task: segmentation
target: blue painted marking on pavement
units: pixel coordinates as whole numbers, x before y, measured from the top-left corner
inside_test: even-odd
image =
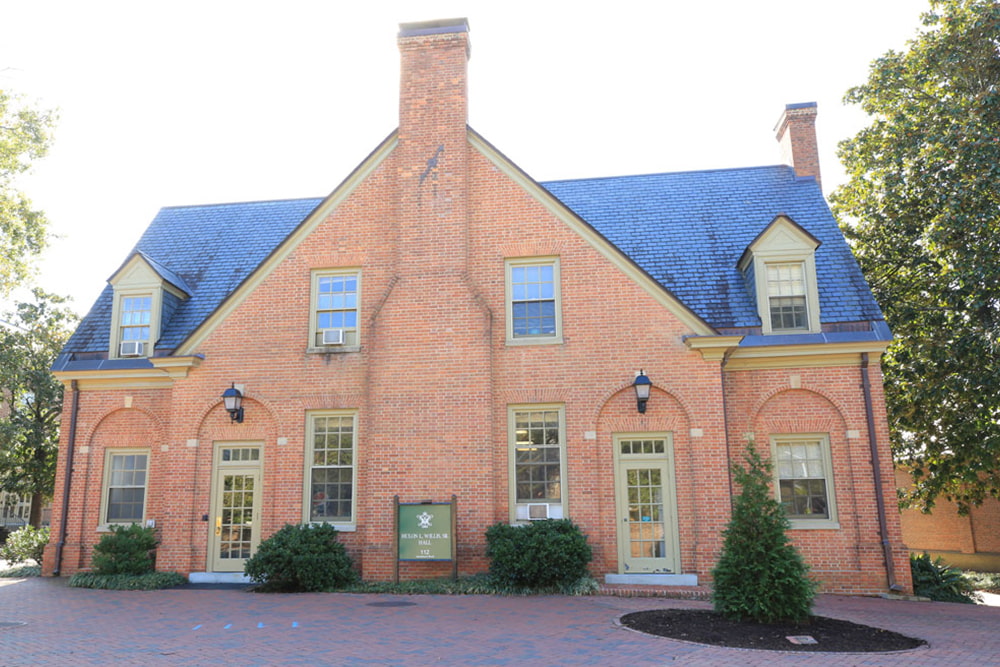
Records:
[[[232,625],[231,623],[224,626],[224,629],[229,629],[233,626]]]
[[[297,628],[299,624],[297,623],[299,622],[293,622],[292,625],[293,628]]]
[[[262,628],[264,627],[264,623],[263,622],[259,622],[257,625],[258,628]]]
[[[192,630],[198,630],[203,626],[200,624],[193,627]]]

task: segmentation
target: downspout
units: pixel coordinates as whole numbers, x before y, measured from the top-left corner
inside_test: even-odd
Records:
[[[727,458],[727,471],[729,486],[729,491],[730,516],[732,515],[734,490],[733,481],[733,473],[732,468],[733,464],[729,428],[728,407],[727,394],[725,386],[725,368],[735,348],[731,348],[724,353],[722,361],[720,365],[720,389],[722,396],[722,403],[724,434]]]
[[[886,510],[881,477],[880,462],[876,438],[876,431],[871,389],[868,370],[869,364],[869,356],[866,352],[861,354],[861,375],[864,398],[869,441],[872,461],[876,503],[882,547],[886,566],[887,577],[890,591],[901,591],[903,587],[896,582],[895,573],[890,543],[888,537]]]
[[[55,550],[55,566],[52,572],[52,576],[59,576],[61,571],[62,555],[68,531],[68,516],[77,423],[79,408],[79,392],[77,380],[71,380],[70,387],[72,396],[69,432],[67,440],[66,461],[64,471],[65,475],[61,511],[61,523],[59,537]]]

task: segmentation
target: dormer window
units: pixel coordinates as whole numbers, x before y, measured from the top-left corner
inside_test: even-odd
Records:
[[[134,356],[138,357],[147,356],[146,352],[150,341],[150,326],[152,318],[152,297],[148,295],[142,296],[130,296],[122,298],[120,307],[119,356],[125,357]]]
[[[814,254],[820,242],[787,216],[780,215],[749,245],[740,260],[738,267],[747,281],[748,288],[756,303],[761,322],[762,334],[817,333],[821,330],[818,291]]]
[[[109,359],[145,358],[153,356],[155,346],[160,336],[163,322],[167,321],[178,306],[190,294],[182,279],[164,266],[138,251],[131,256],[109,280],[114,289],[114,297],[110,338]]]
[[[804,262],[776,262],[766,264],[766,284],[769,317],[772,331],[785,330],[809,330],[808,305]]]

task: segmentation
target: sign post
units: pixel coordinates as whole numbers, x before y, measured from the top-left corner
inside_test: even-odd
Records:
[[[394,517],[396,544],[395,582],[399,583],[399,561],[452,561],[452,578],[457,580],[457,543],[455,537],[455,531],[457,524],[456,510],[457,498],[453,494],[450,502],[438,503],[427,501],[419,503],[400,503],[398,495],[394,497]]]

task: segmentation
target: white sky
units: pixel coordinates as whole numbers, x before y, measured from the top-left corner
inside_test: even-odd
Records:
[[[847,88],[865,81],[869,63],[890,48],[901,49],[916,33],[927,0],[731,0],[592,3],[550,0],[487,2],[420,0],[367,2],[360,0],[211,1],[1,0],[0,86],[60,112],[53,150],[20,185],[48,215],[55,240],[43,259],[38,284],[48,291],[73,297],[76,310],[85,312],[161,206],[325,196],[396,126],[399,58],[395,40],[399,22],[468,16],[472,46],[470,65],[470,125],[537,180],[544,180],[774,164],[781,160],[772,129],[786,103],[816,101],[824,187],[828,192],[845,179],[835,155],[836,144],[867,124],[863,113],[840,103]]]

